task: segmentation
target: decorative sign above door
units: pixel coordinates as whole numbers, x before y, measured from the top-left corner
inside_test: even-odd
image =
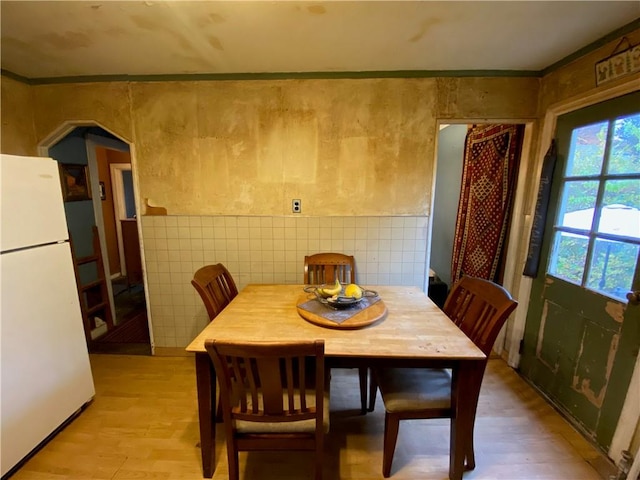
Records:
[[[623,37],[615,48],[611,56],[597,63],[595,67],[596,81],[597,86],[629,74],[640,71],[640,44],[632,46],[627,38]],[[625,47],[625,50],[620,50]]]

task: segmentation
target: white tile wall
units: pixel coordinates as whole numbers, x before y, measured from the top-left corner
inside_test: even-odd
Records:
[[[202,301],[190,283],[195,271],[202,266],[214,263],[223,263],[233,276],[239,289],[251,283],[302,284],[304,256],[313,253],[335,251],[356,256],[357,283],[367,286],[384,285],[414,285],[424,289],[427,276],[426,253],[428,217],[266,217],[230,216],[142,216],[142,229],[154,342],[157,347],[185,347],[204,327],[208,321]]]

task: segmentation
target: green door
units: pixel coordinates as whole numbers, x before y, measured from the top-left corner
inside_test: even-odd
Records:
[[[609,447],[623,406],[640,344],[640,307],[626,297],[629,293],[640,289],[640,273],[638,258],[640,247],[640,92],[631,94],[559,117],[556,132],[558,159],[554,172],[551,201],[543,238],[540,270],[533,284],[527,317],[520,368],[523,375],[528,378],[606,451]]]

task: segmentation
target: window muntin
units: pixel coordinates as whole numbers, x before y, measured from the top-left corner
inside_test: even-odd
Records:
[[[640,113],[575,128],[572,132],[570,148],[560,192],[560,205],[555,222],[548,274],[623,301],[631,286],[640,248]]]

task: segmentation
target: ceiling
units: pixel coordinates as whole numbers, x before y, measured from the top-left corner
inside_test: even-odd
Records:
[[[510,71],[539,72],[618,29],[640,19],[640,2],[634,1],[319,1],[312,2],[284,1],[15,1],[1,0],[0,5],[1,27],[1,68],[29,80],[84,76],[230,74],[305,72],[435,71]]]

